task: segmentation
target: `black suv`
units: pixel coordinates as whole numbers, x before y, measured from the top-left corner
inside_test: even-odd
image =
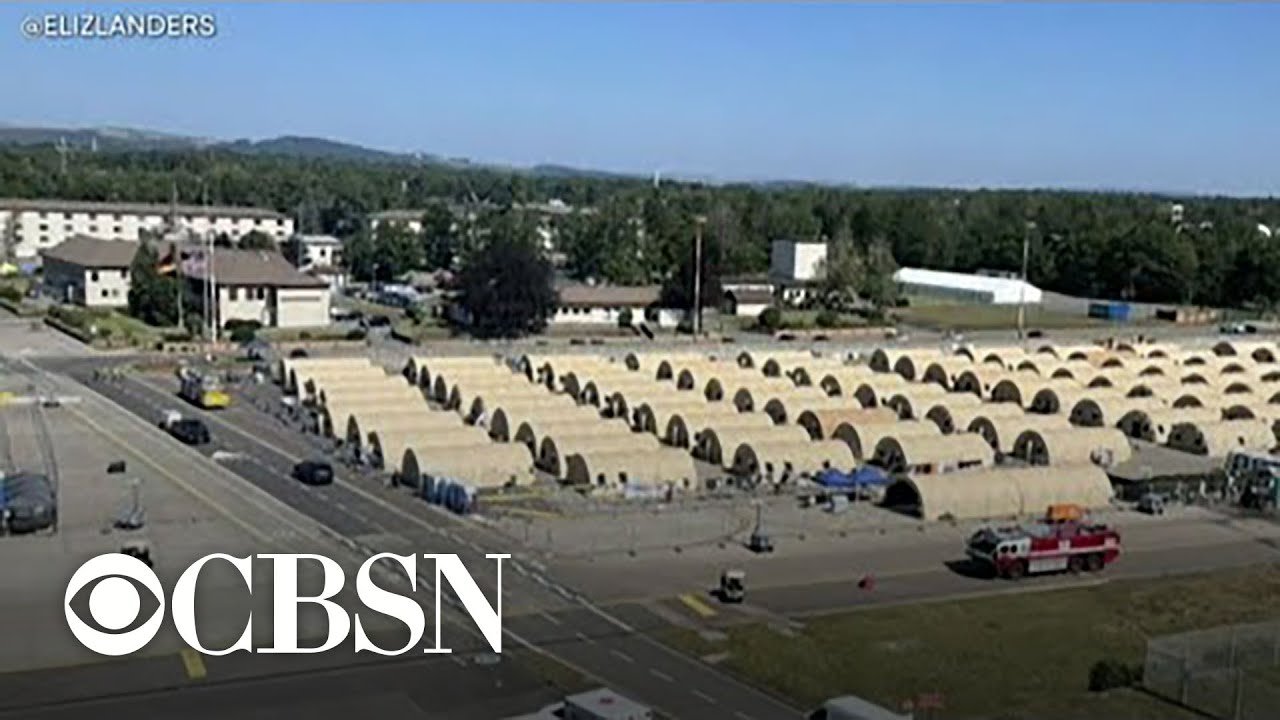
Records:
[[[329,463],[321,461],[307,460],[295,465],[292,473],[294,478],[305,484],[312,485],[327,485],[332,483],[334,478],[333,468]]]
[[[208,444],[211,440],[210,432],[204,422],[198,419],[184,419],[174,422],[169,429],[171,435],[187,445],[201,445]]]

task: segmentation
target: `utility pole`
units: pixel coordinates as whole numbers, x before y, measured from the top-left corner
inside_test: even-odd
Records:
[[[702,246],[702,234],[703,218],[699,217],[695,221],[695,256],[693,301],[694,307],[693,327],[695,342],[699,339],[702,331],[701,308],[701,268]]]
[[[57,146],[57,151],[60,158],[60,173],[65,176],[67,174],[68,164],[68,156],[69,150],[67,145],[65,136],[61,136]]]
[[[1036,226],[1035,221],[1026,221],[1024,229],[1024,235],[1022,251],[1021,280],[1019,291],[1019,302],[1017,318],[1017,336],[1019,341],[1023,340],[1025,331],[1025,299],[1027,283],[1029,251],[1029,243],[1031,232]]]

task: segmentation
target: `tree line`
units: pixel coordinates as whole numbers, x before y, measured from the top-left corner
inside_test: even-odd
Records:
[[[556,199],[595,211],[549,218],[568,275],[607,283],[664,283],[672,300],[690,300],[691,286],[680,281],[692,271],[693,237],[702,228],[704,277],[766,272],[772,239],[826,239],[832,243],[832,264],[875,292],[884,268],[899,265],[969,272],[977,270],[1020,272],[1024,239],[1029,246],[1028,280],[1046,289],[1081,296],[1222,306],[1274,306],[1280,303],[1280,246],[1259,225],[1280,230],[1280,200],[1215,197],[1175,198],[1144,194],[1047,191],[878,190],[805,185],[769,186],[665,182],[657,189],[641,178],[553,177],[437,164],[417,166],[237,154],[219,151],[78,154],[69,160],[65,174],[52,147],[0,150],[0,196],[168,202],[175,187],[180,202],[265,206],[296,216],[301,231],[333,233],[351,242],[347,255],[357,276],[389,278],[407,269],[461,268],[460,260],[484,245],[489,217],[458,217],[441,201],[497,207]],[[394,231],[373,239],[367,232],[367,215],[390,208],[424,208],[426,226],[421,234]],[[713,282],[703,301],[718,302]],[[1180,221],[1171,213],[1174,202],[1184,206]]]

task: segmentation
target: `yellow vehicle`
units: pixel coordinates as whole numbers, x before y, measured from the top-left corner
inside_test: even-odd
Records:
[[[230,404],[230,398],[216,378],[211,374],[202,373],[194,370],[186,369],[181,374],[181,382],[180,397],[200,408],[209,410],[227,408]]]

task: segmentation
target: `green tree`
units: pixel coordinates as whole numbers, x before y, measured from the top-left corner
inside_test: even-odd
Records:
[[[175,277],[161,275],[158,270],[158,254],[149,242],[142,242],[132,262],[130,269],[130,288],[128,296],[128,307],[131,315],[151,325],[160,326],[170,326],[176,324],[179,282]]]
[[[893,277],[898,267],[887,240],[876,240],[868,247],[866,260],[865,271],[861,294],[874,306],[881,309],[895,305],[898,298],[898,287]]]
[[[239,238],[238,248],[245,250],[277,250],[277,244],[274,239],[265,233],[254,229]]]
[[[866,262],[863,254],[854,243],[852,234],[846,226],[839,229],[836,238],[829,242],[827,256],[819,268],[820,279],[820,290],[825,305],[829,308],[838,310],[850,307],[856,302],[859,290],[864,287],[866,279]]]
[[[470,319],[471,333],[480,338],[512,338],[542,331],[557,305],[557,297],[553,285],[553,271],[550,263],[543,255],[526,224],[511,213],[503,213],[485,227],[487,231],[482,247],[468,257],[460,272],[458,302]]]
[[[455,233],[455,221],[453,215],[445,204],[440,202],[433,202],[428,205],[421,220],[422,224],[421,234],[424,245],[424,255],[423,260],[427,269],[452,269],[457,253],[457,239]]]
[[[696,280],[700,287],[698,294],[700,308],[719,307],[723,294],[721,286],[722,251],[719,234],[704,232],[702,233],[701,254],[701,274]],[[694,289],[697,264],[695,258],[697,253],[696,244],[691,236],[675,271],[662,286],[661,296],[663,305],[667,307],[694,310]]]

